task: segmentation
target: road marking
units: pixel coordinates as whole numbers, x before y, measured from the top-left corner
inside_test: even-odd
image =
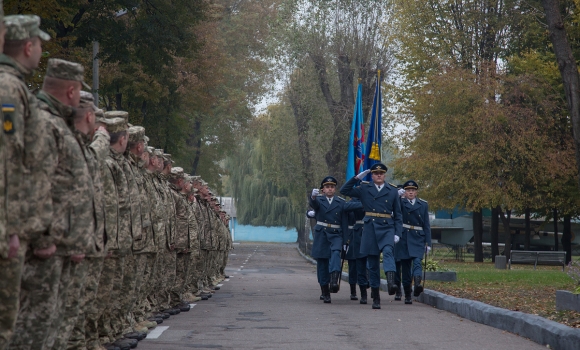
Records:
[[[223,286],[223,284],[217,284],[218,288],[219,287]]]
[[[188,304],[190,305],[190,309],[194,307],[195,306],[197,305],[195,304]]]
[[[228,282],[230,280],[228,279],[224,279],[225,282]]]
[[[238,273],[237,272],[233,272],[234,275]],[[239,270],[238,269],[238,271],[239,271]]]
[[[241,268],[245,267],[243,266],[243,265],[239,267]]]
[[[238,245],[241,243],[239,242],[233,242],[234,245]]]
[[[236,254],[229,254],[232,256],[238,255]]]
[[[169,326],[158,326],[154,329],[148,334],[147,335],[146,339],[156,339],[160,337],[163,332],[169,328]]]
[[[236,270],[239,271],[241,271],[241,269]],[[235,273],[234,272],[234,274],[235,274]]]

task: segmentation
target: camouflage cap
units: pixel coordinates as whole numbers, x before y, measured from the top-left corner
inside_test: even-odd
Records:
[[[122,118],[113,118],[111,119],[104,119],[105,125],[106,123],[106,128],[109,133],[117,133],[128,130],[127,121]]]
[[[60,59],[54,58],[48,59],[47,66],[46,77],[51,77],[64,80],[77,81],[81,82],[85,88],[91,90],[90,86],[84,82],[84,68],[81,64]]]
[[[172,158],[171,154],[165,153],[164,152],[163,156],[165,160],[169,161],[173,164],[175,164],[175,161],[172,160]]]
[[[102,109],[98,109],[95,111],[96,121],[98,123],[105,123],[105,115],[103,110]]]
[[[150,139],[149,138],[149,137],[145,135],[144,138],[144,142],[146,147],[148,147],[148,143]]]
[[[129,114],[125,111],[107,111],[104,116],[105,116],[106,119],[121,118],[126,119],[124,120],[128,123]]]
[[[155,155],[154,152],[155,151],[154,147],[148,146],[146,148],[147,153],[149,153],[151,155]]]
[[[85,91],[81,91],[80,94],[80,99],[79,108],[83,108],[92,109],[95,113],[98,109],[95,105],[94,103],[94,99],[93,94]]]
[[[43,40],[46,41],[50,40],[50,35],[39,29],[41,21],[40,17],[36,15],[12,15],[4,17],[4,22],[6,29],[5,40],[23,40],[30,39],[34,37],[38,37]]]
[[[141,141],[142,142],[144,141],[145,133],[145,128],[141,126],[132,126],[128,128],[129,138],[129,142],[136,143]]]
[[[164,158],[163,155],[163,149],[155,149],[153,154],[158,157]]]
[[[170,175],[171,178],[175,179],[184,178],[184,172],[183,168],[179,167],[175,167],[173,168],[172,169]]]

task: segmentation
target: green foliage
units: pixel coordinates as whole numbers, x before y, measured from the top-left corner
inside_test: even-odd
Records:
[[[438,261],[431,259],[427,259],[427,262],[425,262],[425,259],[422,259],[422,264],[424,268],[425,271],[434,272],[439,271],[443,271],[442,267],[439,265]]]

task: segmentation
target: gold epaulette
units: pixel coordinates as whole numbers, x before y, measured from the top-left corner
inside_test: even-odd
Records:
[[[390,185],[395,188],[397,188],[397,186],[391,183],[387,183]]]
[[[361,181],[361,184],[368,184],[371,182],[367,181]]]
[[[344,201],[346,201],[346,199],[342,197],[338,196],[335,196],[335,197],[340,199]]]
[[[418,198],[419,200],[423,202],[428,203],[427,201],[421,198]]]

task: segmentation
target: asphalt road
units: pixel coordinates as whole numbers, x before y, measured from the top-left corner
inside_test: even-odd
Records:
[[[317,282],[315,267],[301,258],[294,244],[243,243],[234,245],[226,271],[231,276],[208,301],[200,301],[188,312],[173,316],[160,325],[144,340],[139,342],[138,349],[302,349],[458,349],[473,350],[496,349],[526,350],[547,348],[528,340],[507,332],[463,319],[453,314],[416,302],[411,305],[406,305],[381,291],[381,310],[371,310],[371,302],[365,306],[350,300],[348,284],[342,284],[339,294],[331,294],[332,304],[325,304],[319,300],[320,288]]]

